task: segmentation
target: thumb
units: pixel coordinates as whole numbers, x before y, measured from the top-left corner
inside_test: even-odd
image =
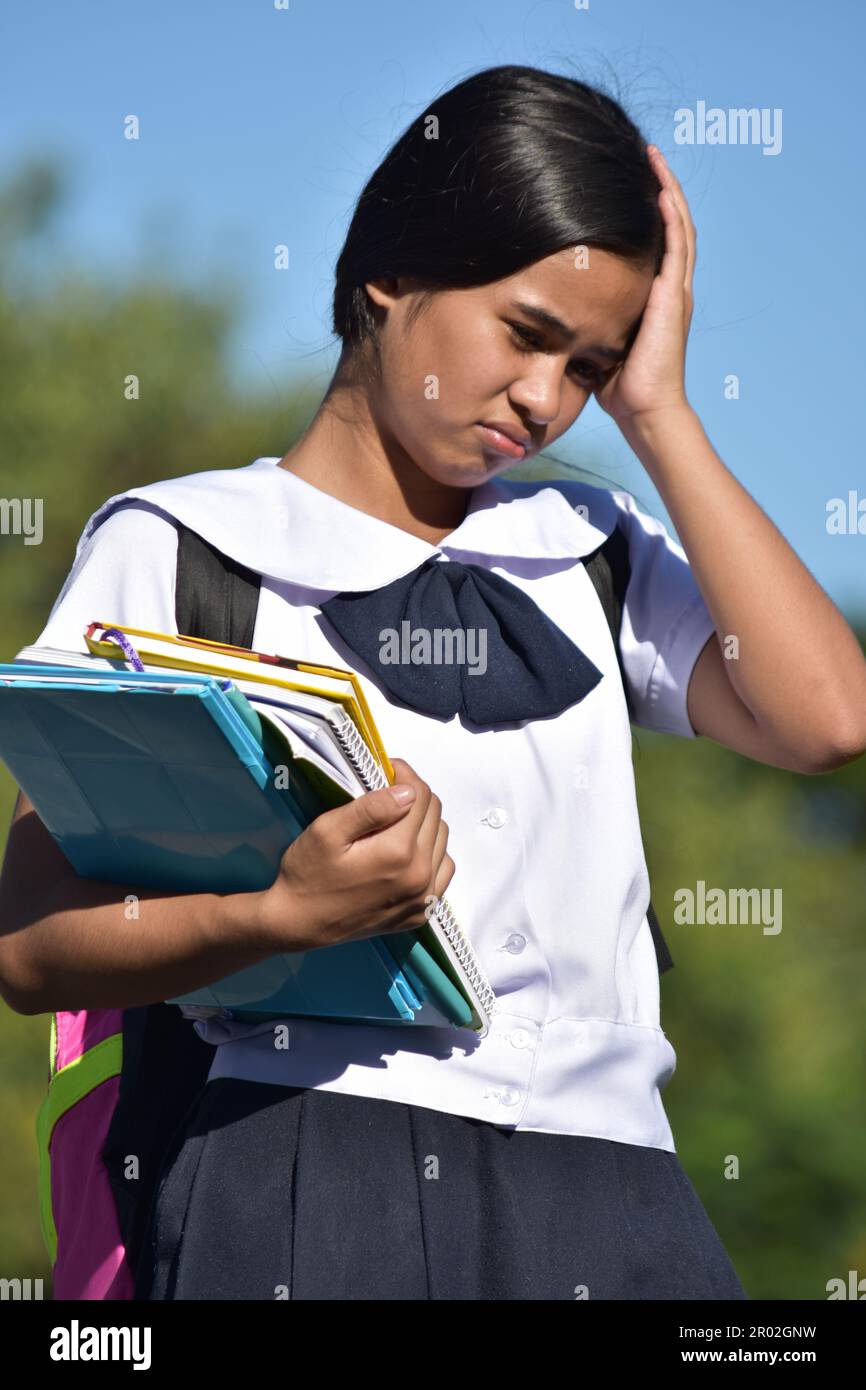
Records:
[[[396,784],[363,794],[338,810],[344,821],[340,829],[348,844],[377,830],[383,829],[398,821],[414,803],[416,796],[415,788],[405,782]]]

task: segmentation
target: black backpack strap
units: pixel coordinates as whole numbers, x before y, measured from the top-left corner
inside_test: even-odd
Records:
[[[201,1040],[176,1006],[162,1002],[122,1010],[122,1061],[118,1096],[102,1154],[113,1196],[127,1261],[134,1276],[138,1274],[148,1219],[160,1175],[175,1134],[204,1085],[213,1057],[213,1048]]]
[[[584,558],[583,563],[600,599],[614,642],[630,719],[634,719],[634,710],[622,661],[620,646],[620,632],[625,596],[630,577],[630,564],[627,539],[618,525],[605,542],[590,555]]]
[[[647,908],[647,917],[656,951],[659,974],[675,966],[665,939],[663,933],[651,900]]]
[[[150,1251],[142,1248],[161,1173],[174,1154],[176,1137],[184,1132],[186,1118],[201,1093],[213,1060],[213,1047],[202,1041],[176,1005],[160,1002],[123,1011],[123,1045],[119,1095],[103,1151],[129,1266],[136,1279],[136,1298],[146,1298],[152,1273]],[[178,523],[178,552],[175,605],[178,633],[246,647],[252,647],[261,576],[225,556],[196,533]],[[128,1171],[131,1156],[137,1160],[137,1175]]]
[[[630,719],[634,720],[634,710],[623,665],[620,646],[620,632],[625,596],[630,577],[630,564],[627,537],[618,525],[603,544],[582,560],[599,598],[614,642]],[[673,961],[651,901],[647,909],[647,917],[653,939],[660,974],[673,967]]]
[[[194,531],[178,523],[178,548],[176,594],[176,620],[179,634],[250,648],[252,647],[260,588],[261,576],[224,554]]]

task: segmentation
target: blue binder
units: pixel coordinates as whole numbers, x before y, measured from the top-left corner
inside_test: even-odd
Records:
[[[178,672],[93,671],[75,667],[0,663],[0,756],[79,875],[129,886],[157,887],[176,892],[234,892],[262,890],[272,885],[283,852],[309,822],[288,788],[279,787],[256,733],[258,716],[232,681]],[[280,954],[168,1002],[249,1020],[298,1015],[402,1025],[471,1026],[472,1013],[466,1000],[411,930],[308,951]]]

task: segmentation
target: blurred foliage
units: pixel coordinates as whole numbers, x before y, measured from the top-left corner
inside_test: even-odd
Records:
[[[635,730],[635,770],[654,901],[676,964],[662,979],[662,1023],[679,1059],[664,1099],[681,1159],[752,1298],[823,1299],[828,1278],[866,1272],[866,1182],[863,1177],[866,1022],[861,1005],[866,962],[863,926],[866,885],[866,758],[827,777],[809,778],[751,763],[705,740],[673,739]],[[312,415],[319,401],[294,383],[260,398],[237,392],[227,368],[227,341],[240,309],[227,275],[205,296],[153,276],[121,285],[56,264],[51,235],[65,194],[61,174],[48,162],[25,167],[0,194],[0,496],[44,498],[44,540],[38,547],[0,536],[1,661],[37,636],[66,575],[85,521],[108,497],[136,484],[207,469],[241,467],[260,455],[284,453]],[[0,1275],[50,1278],[37,1220],[35,1119],[47,1081],[49,1018],[17,1016],[0,1003],[1,1091],[6,1117],[0,1179]],[[760,925],[673,925],[674,892],[701,879],[709,886],[781,888],[784,926],[777,935],[764,935]],[[0,841],[4,841],[17,789],[0,764]],[[124,378],[133,370],[143,383],[140,402],[124,399]],[[528,476],[561,476],[557,463],[533,464]],[[740,1160],[737,1181],[723,1176],[729,1155]]]

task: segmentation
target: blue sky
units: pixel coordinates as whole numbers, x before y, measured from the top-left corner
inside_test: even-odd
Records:
[[[590,81],[618,80],[621,99],[647,135],[668,155],[689,201],[699,234],[687,391],[718,453],[776,523],[837,604],[866,618],[866,534],[827,534],[827,502],[834,497],[866,499],[863,423],[864,338],[862,53],[866,24],[859,0],[835,0],[830,8],[795,0],[733,0],[713,6],[686,0],[592,0],[581,10],[570,0],[438,0],[434,6],[395,0],[290,0],[286,10],[267,0],[155,0],[143,5],[6,2],[0,26],[7,67],[0,105],[0,177],[33,153],[60,154],[71,191],[55,256],[121,277],[152,265],[199,286],[227,274],[241,289],[245,313],[232,349],[238,381],[279,390],[299,375],[323,391],[337,357],[329,329],[333,269],[357,194],[389,145],[435,94],[479,68],[512,61],[571,72]],[[649,479],[607,416],[591,403],[556,451],[584,460],[661,516],[667,516]],[[675,144],[675,111],[705,107],[781,110],[781,149],[766,156],[760,144]],[[121,123],[130,112],[141,119],[140,140],[124,140]],[[290,270],[274,270],[273,247],[290,245]],[[740,379],[740,399],[725,399],[724,379],[734,372]],[[288,441],[275,439],[271,453],[282,453]]]

